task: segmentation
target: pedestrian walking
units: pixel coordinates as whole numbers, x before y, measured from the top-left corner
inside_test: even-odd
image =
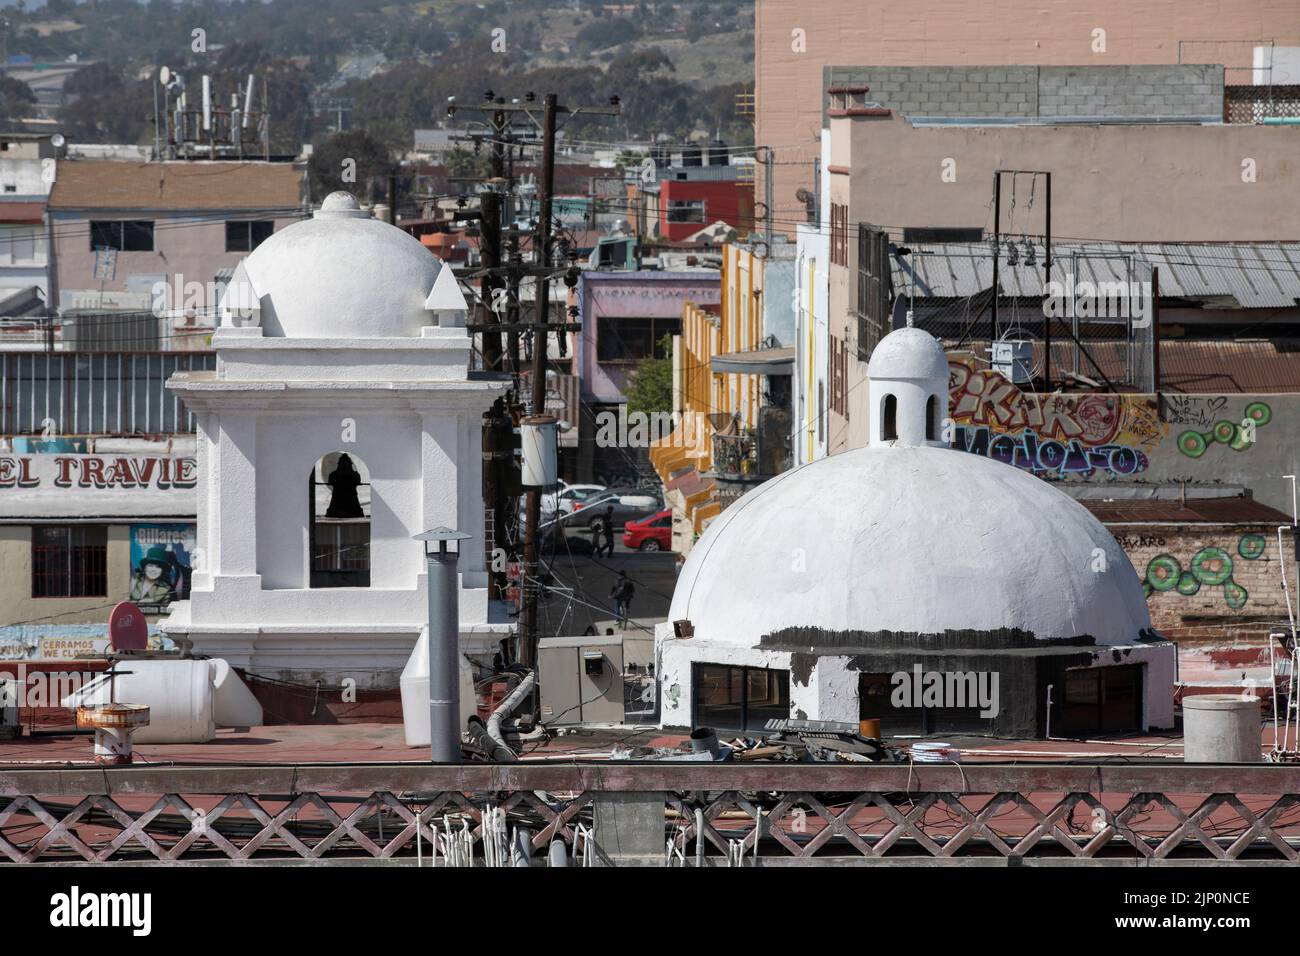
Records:
[[[625,571],[620,571],[609,596],[614,606],[615,615],[621,627],[625,629],[630,615],[630,604],[635,592],[635,587],[628,578]]]

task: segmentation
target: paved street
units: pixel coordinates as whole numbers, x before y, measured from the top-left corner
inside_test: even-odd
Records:
[[[631,606],[631,618],[666,618],[676,581],[675,558],[672,552],[641,553],[624,548],[617,533],[614,557],[592,557],[589,535],[584,531],[570,534],[552,558],[548,553],[546,566],[552,575],[553,589],[540,608],[540,622],[543,633],[580,634],[589,626],[612,620],[614,612],[608,596],[620,570],[626,572],[636,589]]]

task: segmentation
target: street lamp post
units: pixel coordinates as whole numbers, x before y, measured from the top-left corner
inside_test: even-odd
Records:
[[[431,760],[436,763],[459,763],[461,758],[459,672],[458,551],[448,550],[448,542],[469,539],[471,535],[445,527],[438,527],[413,537],[424,543],[427,575],[429,663],[429,700]]]

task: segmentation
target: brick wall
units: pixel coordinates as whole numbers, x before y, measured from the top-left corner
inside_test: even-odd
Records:
[[[828,66],[823,69],[824,86],[864,84],[871,88],[868,98],[907,116],[1032,118],[1068,116],[1075,117],[1176,116],[1221,117],[1223,109],[1224,72],[1216,65],[1151,65],[1147,66],[1012,66],[876,67]]]
[[[1108,524],[1108,528],[1124,549],[1143,582],[1154,627],[1179,645],[1180,682],[1235,686],[1243,679],[1268,682],[1268,636],[1271,628],[1288,619],[1278,568],[1276,528],[1265,525],[1164,526]]]

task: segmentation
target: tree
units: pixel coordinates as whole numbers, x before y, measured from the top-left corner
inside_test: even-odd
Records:
[[[386,194],[388,174],[397,168],[383,144],[363,129],[336,133],[314,148],[309,164],[308,173],[312,199],[318,202],[331,192],[342,190],[355,194],[363,202]]]
[[[26,83],[9,76],[2,76],[0,80],[0,121],[11,123],[28,115],[28,106],[36,101],[36,96]]]
[[[658,350],[666,357],[650,356],[639,360],[627,392],[628,413],[641,412],[647,414],[672,412],[672,337],[666,334],[660,341]]]

